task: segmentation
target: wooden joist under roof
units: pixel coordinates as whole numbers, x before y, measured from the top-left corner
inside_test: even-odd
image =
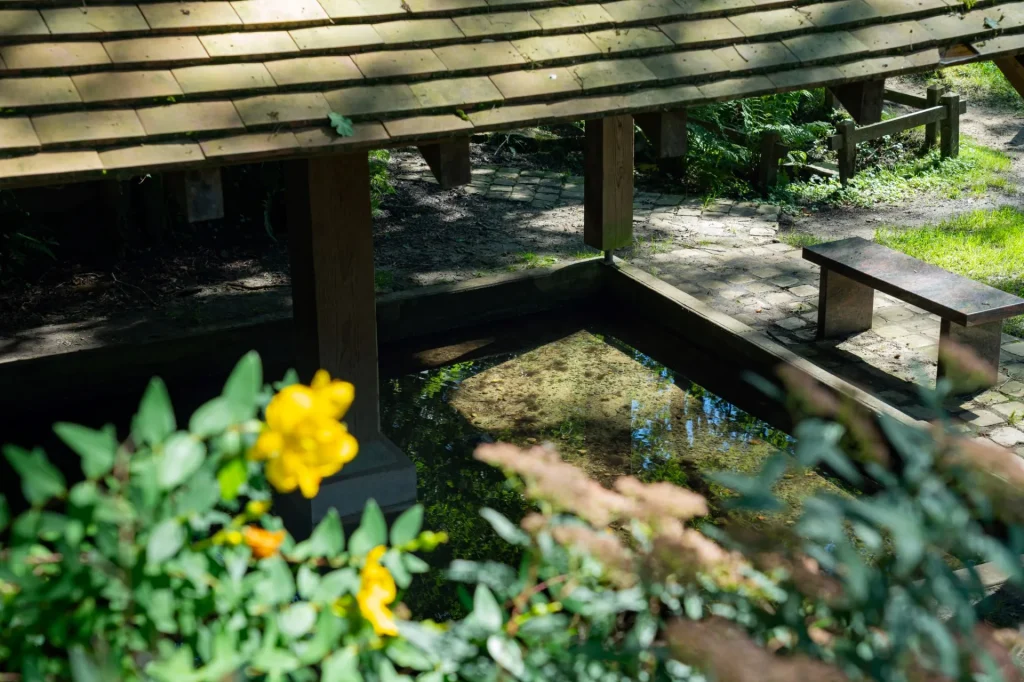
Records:
[[[936,68],[952,61],[1008,58],[1024,50],[1024,2],[979,2],[969,11],[957,0],[624,0],[602,3],[560,0],[258,0],[82,4],[81,0],[3,0],[0,4],[0,185],[35,184],[411,144],[539,123],[655,111],[677,111],[688,106],[786,90],[841,85]],[[355,121],[354,136],[340,138],[325,124],[331,110]]]

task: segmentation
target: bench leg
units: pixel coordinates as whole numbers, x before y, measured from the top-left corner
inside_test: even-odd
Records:
[[[874,289],[834,272],[823,268],[821,272],[819,295],[819,307],[817,340],[840,338],[870,330],[872,325]]]
[[[982,363],[986,371],[986,386],[991,386],[997,383],[999,367],[1003,321],[998,321],[970,327],[966,327],[944,319],[941,324],[938,373],[938,378],[946,377],[950,370],[946,365],[947,352],[951,347],[968,348]],[[954,387],[954,389],[963,392],[963,388]]]

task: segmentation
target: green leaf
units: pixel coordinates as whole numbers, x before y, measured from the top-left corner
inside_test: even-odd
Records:
[[[275,556],[260,561],[260,566],[263,570],[265,579],[259,588],[261,598],[268,603],[277,604],[291,602],[295,594],[296,588],[292,572],[281,556]]]
[[[262,366],[259,354],[255,351],[250,351],[238,362],[228,379],[223,390],[222,397],[226,400],[236,422],[242,422],[253,418],[258,410],[257,399],[263,385],[263,377]]]
[[[393,525],[390,532],[390,542],[393,547],[400,547],[414,540],[419,535],[422,525],[424,510],[422,504],[417,504],[407,510],[400,515]]]
[[[80,425],[62,422],[54,425],[53,429],[57,436],[70,448],[82,458],[82,470],[87,478],[94,480],[106,475],[113,467],[118,444],[115,431],[113,425],[108,425],[101,430],[94,430]]]
[[[265,648],[255,654],[251,662],[252,666],[258,670],[266,672],[268,679],[280,679],[283,675],[300,667],[301,663],[292,653],[281,649]]]
[[[239,456],[228,461],[219,471],[217,475],[217,480],[219,484],[221,496],[227,501],[231,501],[237,498],[240,489],[248,481],[248,469],[245,460]]]
[[[330,112],[329,117],[330,125],[340,137],[351,137],[354,133],[352,122],[350,119],[335,112]]]
[[[99,490],[95,482],[91,481],[83,481],[76,484],[71,488],[68,498],[72,506],[84,509],[95,505],[99,499]]]
[[[278,392],[290,386],[300,383],[300,378],[297,372],[294,368],[290,368],[286,372],[282,380],[273,384],[274,390]]]
[[[510,544],[520,546],[528,546],[530,542],[529,536],[500,513],[492,509],[484,507],[479,512],[480,516],[486,520],[500,537]]]
[[[371,499],[367,503],[364,509],[360,526],[352,535],[349,545],[349,550],[352,555],[358,557],[364,556],[376,547],[384,544],[387,539],[387,528],[384,516],[376,501]]]
[[[205,514],[211,510],[221,499],[220,487],[211,473],[205,469],[200,469],[177,494],[175,512],[179,517],[188,518],[193,522],[197,521],[192,517]]]
[[[356,651],[351,648],[345,648],[336,652],[323,661],[320,682],[362,682],[363,678],[359,670],[359,664]]]
[[[405,640],[399,638],[392,640],[385,651],[386,655],[399,667],[422,671],[431,670],[434,666],[432,660],[422,651]]]
[[[384,555],[381,563],[388,569],[394,579],[396,584],[399,588],[404,589],[408,587],[412,580],[411,576],[405,567],[401,559],[401,553],[394,549],[391,549]]]
[[[314,530],[308,541],[310,557],[322,557],[333,558],[338,556],[344,549],[344,538],[341,523],[336,509],[331,508]]]
[[[428,572],[431,569],[428,563],[416,555],[408,553],[402,553],[401,558],[405,568],[410,574],[419,574]]]
[[[30,452],[17,446],[8,445],[3,447],[3,454],[20,477],[24,496],[29,503],[34,506],[39,506],[46,503],[49,499],[63,495],[66,491],[66,484],[63,476],[48,460],[45,454],[41,449],[37,448]]]
[[[202,464],[206,454],[206,449],[203,443],[187,433],[179,432],[174,434],[167,440],[158,470],[158,483],[161,489],[169,490],[178,486],[192,475]]]
[[[149,383],[141,401],[138,411],[133,420],[131,432],[135,441],[152,446],[161,442],[176,429],[176,421],[170,398],[165,385],[160,378],[154,377]]]
[[[176,519],[167,519],[156,526],[149,537],[146,548],[146,556],[148,565],[157,565],[175,556],[184,544],[185,538],[185,530]]]
[[[289,606],[279,615],[278,622],[280,630],[285,636],[294,639],[302,637],[312,629],[316,621],[317,613],[314,607],[309,602],[297,602]]]
[[[105,682],[105,678],[100,668],[92,658],[88,655],[83,647],[79,646],[75,646],[68,651],[68,660],[71,671],[71,677],[73,682]]]
[[[525,673],[525,667],[521,650],[515,641],[499,635],[491,635],[487,641],[487,649],[493,660],[499,665],[517,678],[521,678]]]
[[[320,575],[315,571],[306,565],[302,565],[298,570],[296,580],[298,593],[301,598],[306,599],[311,599],[320,583]]]
[[[485,631],[491,633],[499,631],[503,624],[504,616],[501,608],[490,589],[483,585],[477,585],[474,595],[474,605],[472,615],[477,624],[481,626]]]
[[[343,568],[331,572],[322,577],[319,584],[310,599],[313,603],[324,604],[330,603],[347,593],[354,594],[359,590],[360,584],[359,574],[352,568]]]
[[[204,439],[221,433],[231,426],[235,424],[234,414],[229,401],[222,396],[209,401],[197,409],[190,419],[189,430],[195,437]]]

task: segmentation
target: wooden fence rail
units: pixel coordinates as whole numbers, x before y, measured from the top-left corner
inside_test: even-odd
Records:
[[[838,165],[841,183],[845,187],[856,172],[857,143],[887,136],[920,126],[926,126],[925,143],[927,148],[934,146],[941,126],[941,154],[943,158],[957,157],[959,153],[959,117],[967,111],[967,103],[961,101],[959,95],[952,93],[942,94],[941,86],[931,86],[925,98],[893,91],[886,91],[885,96],[887,100],[911,106],[928,106],[922,110],[877,123],[859,127],[850,119],[837,124],[838,134],[831,138],[831,149],[838,152],[839,161]]]

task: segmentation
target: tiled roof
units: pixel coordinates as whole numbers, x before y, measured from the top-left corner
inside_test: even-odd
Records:
[[[0,184],[43,182],[311,154],[326,151],[390,146],[460,134],[598,115],[668,109],[773,92],[932,69],[943,64],[943,48],[969,43],[982,59],[1024,51],[1024,2],[977,2],[969,12],[956,0],[627,0],[599,3],[576,0],[257,0],[124,3],[100,5],[81,0],[0,0]],[[325,124],[331,110],[355,121],[355,136],[341,139]]]

